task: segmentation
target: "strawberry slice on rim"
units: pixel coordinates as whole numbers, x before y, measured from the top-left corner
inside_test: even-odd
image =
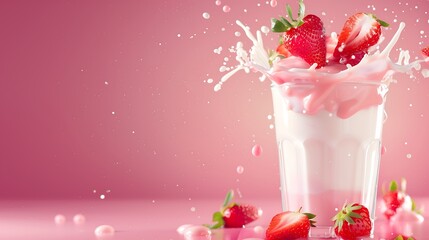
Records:
[[[341,63],[354,65],[358,64],[371,47],[378,43],[381,35],[381,27],[386,27],[390,25],[377,18],[374,14],[361,13],[357,13],[347,19],[338,38],[338,42],[333,54],[335,60]]]
[[[429,57],[429,46],[426,47],[422,49],[421,50],[421,51],[425,57]]]

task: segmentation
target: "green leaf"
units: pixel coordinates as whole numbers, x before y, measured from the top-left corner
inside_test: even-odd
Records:
[[[295,21],[293,17],[293,13],[290,5],[288,3],[287,6],[287,10],[289,17],[292,21]]]
[[[212,220],[215,224],[207,226],[208,227],[211,229],[216,229],[220,228],[224,226],[224,222],[222,213],[220,212],[215,212],[213,215]]]
[[[298,17],[298,21],[301,21],[305,14],[305,6],[303,2],[303,0],[299,0],[299,8]]]
[[[393,240],[404,240],[402,236],[400,235],[399,235]]]
[[[384,27],[388,27],[390,25],[388,23],[382,20],[378,19],[377,20],[377,21],[380,25]]]
[[[397,191],[398,187],[397,182],[395,181],[391,181],[389,187],[389,191],[393,192],[396,191]]]
[[[316,217],[316,215],[311,213],[302,213],[308,217],[308,219],[312,219]]]
[[[286,32],[287,30],[287,28],[284,23],[276,19],[275,23],[274,21],[273,23],[274,23],[272,27],[272,32]]]
[[[234,196],[234,191],[232,190],[230,190],[227,194],[224,201],[223,206],[222,204],[223,208],[224,208],[228,206]]]

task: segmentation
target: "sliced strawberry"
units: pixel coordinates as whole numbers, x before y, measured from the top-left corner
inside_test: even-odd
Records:
[[[250,205],[233,203],[232,200],[234,196],[234,191],[230,190],[227,194],[224,201],[223,205],[221,207],[220,211],[215,212],[213,215],[212,220],[215,223],[210,225],[204,225],[212,229],[215,229],[223,227],[228,228],[242,228],[247,224],[252,222],[258,219],[261,215],[261,211],[257,207]]]
[[[426,47],[421,50],[424,55],[424,56],[429,57],[429,46]]]
[[[290,240],[303,238],[307,238],[309,233],[310,227],[313,226],[314,228],[315,220],[314,222],[315,215],[310,213],[301,213],[300,210],[296,212],[288,211],[280,213],[274,216],[271,221],[266,231],[266,240]]]
[[[381,26],[387,27],[388,24],[378,19],[373,14],[357,13],[347,19],[338,38],[338,42],[333,55],[335,60],[341,63],[355,65],[359,63],[370,47],[375,45],[379,40],[381,33]]]
[[[324,29],[323,24],[320,18],[311,14],[304,17],[304,11],[305,7],[303,1],[299,0],[299,11],[297,20],[292,18],[292,11],[289,5],[287,6],[288,14],[290,18],[290,21],[282,17],[279,19],[273,19],[273,24],[272,31],[283,33],[282,37],[282,41],[285,49],[289,51],[291,55],[300,57],[312,66],[315,62],[318,68],[322,67],[326,65],[326,37],[324,33]]]
[[[344,206],[339,212],[332,220],[335,221],[334,228],[336,235],[344,239],[353,239],[370,235],[372,228],[372,223],[370,218],[368,209],[364,206],[360,204],[355,203],[353,204],[349,204]]]

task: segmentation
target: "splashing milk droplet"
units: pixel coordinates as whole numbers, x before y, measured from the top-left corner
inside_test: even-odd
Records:
[[[205,11],[202,15],[204,19],[209,19],[210,18],[210,14],[206,12]]]
[[[94,231],[94,234],[98,237],[110,237],[114,235],[115,231],[115,230],[112,226],[108,225],[101,225],[97,227],[96,227]]]
[[[228,13],[226,12],[230,12],[231,8],[227,5],[224,5],[223,8],[223,12]]]
[[[211,238],[211,231],[207,227],[201,226],[193,226],[186,228],[184,232],[184,238],[187,240],[210,240]]]
[[[262,153],[262,147],[259,145],[257,144],[253,146],[252,149],[252,155],[256,157],[259,157]]]
[[[86,219],[84,215],[80,214],[76,214],[73,218],[73,220],[74,224],[79,225],[83,225],[85,223]]]
[[[238,168],[236,170],[238,174],[242,174],[244,171],[244,167],[240,165],[236,167]]]
[[[271,8],[272,7],[276,7],[277,5],[277,1],[275,0],[271,0],[270,3]]]
[[[66,220],[65,216],[61,214],[57,214],[54,218],[54,221],[56,225],[63,225],[66,221]]]

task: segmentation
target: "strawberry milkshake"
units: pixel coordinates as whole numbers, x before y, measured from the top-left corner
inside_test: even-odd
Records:
[[[298,209],[315,214],[316,227],[311,228],[310,237],[335,237],[334,225],[332,219],[345,204],[357,203],[367,208],[372,225],[375,217],[375,207],[381,151],[382,131],[385,116],[384,105],[389,86],[394,80],[395,73],[412,74],[418,70],[427,78],[427,66],[428,58],[411,62],[408,51],[401,51],[399,58],[396,62],[392,62],[389,55],[405,26],[402,22],[389,44],[381,51],[377,49],[382,39],[382,29],[389,25],[371,13],[357,13],[348,18],[339,34],[326,35],[322,20],[314,15],[305,13],[305,6],[301,0],[296,18],[288,5],[288,19],[281,17],[272,21],[272,31],[280,33],[280,43],[274,52],[265,50],[260,32],[256,31],[256,38],[242,22],[237,22],[254,44],[248,53],[240,41],[235,48],[239,65],[225,75],[215,87],[215,91],[219,90],[226,81],[239,70],[262,73],[262,79],[267,78],[273,82],[271,86],[274,109],[277,142],[279,150],[282,204],[284,211],[297,211]]]

